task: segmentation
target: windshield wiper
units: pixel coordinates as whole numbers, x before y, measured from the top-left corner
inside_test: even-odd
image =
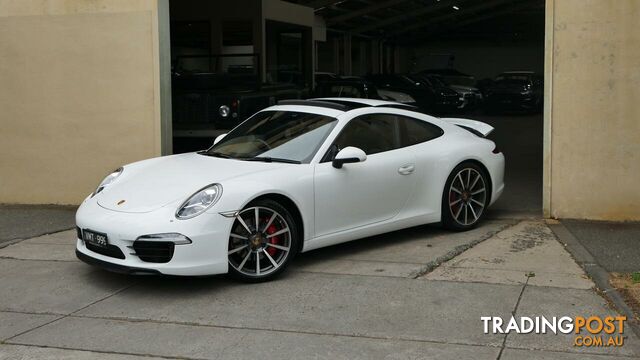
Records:
[[[207,156],[218,157],[227,159],[231,159],[232,157],[229,155],[217,152],[212,152],[210,154],[207,150],[204,150],[197,153],[203,155]]]
[[[241,160],[252,161],[273,162],[287,163],[296,164],[300,164],[303,162],[296,160],[286,159],[282,158],[266,157],[252,157],[250,158],[238,158]]]

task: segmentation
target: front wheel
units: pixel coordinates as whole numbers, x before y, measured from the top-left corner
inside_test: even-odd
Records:
[[[273,200],[263,199],[249,205],[238,213],[233,224],[228,243],[229,274],[240,280],[250,282],[258,282],[271,280],[283,271],[293,258],[298,242],[297,226],[288,210]]]
[[[448,178],[443,192],[442,207],[442,222],[445,227],[452,230],[461,231],[467,230],[476,226],[483,216],[489,200],[489,195],[488,179],[484,170],[476,164],[471,162],[466,162],[456,166]]]

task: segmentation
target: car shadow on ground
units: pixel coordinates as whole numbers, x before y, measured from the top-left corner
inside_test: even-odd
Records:
[[[436,224],[418,226],[375,236],[360,239],[319,249],[297,255],[289,269],[272,281],[281,281],[295,275],[296,271],[300,266],[317,264],[346,257],[355,257],[367,251],[383,251],[389,247],[401,247],[405,244],[417,241],[426,242],[430,239],[451,233]],[[222,290],[226,287],[246,285],[226,275],[196,276],[142,275],[130,275],[115,273],[100,269],[93,268],[91,276],[94,285],[121,283],[125,289],[130,287],[143,288],[145,293],[156,294],[160,296],[210,294],[216,290]],[[423,246],[431,247],[428,243]]]
[[[426,224],[351,241],[297,254],[287,270],[272,281],[281,281],[298,276],[303,272],[337,274],[358,274],[363,270],[356,267],[370,265],[376,269],[369,268],[365,271],[378,271],[382,264],[390,264],[398,271],[392,275],[388,273],[373,273],[373,275],[406,277],[410,270],[423,268],[428,264],[440,262],[443,257],[454,257],[476,243],[483,240],[517,220],[504,218],[500,210],[487,209],[486,217],[476,228],[463,232],[448,231],[439,223]],[[161,296],[182,296],[186,295],[211,294],[228,287],[241,286],[246,284],[225,274],[206,276],[131,275],[116,274],[101,269],[91,268],[94,272],[90,275],[96,278],[95,284],[122,283],[122,287],[131,287]]]

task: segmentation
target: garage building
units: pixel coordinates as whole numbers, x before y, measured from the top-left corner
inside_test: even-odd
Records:
[[[184,138],[204,138],[207,143],[222,130],[203,125],[182,127],[211,109],[204,100],[210,92],[181,93],[176,79],[178,58],[193,64],[236,71],[255,81],[258,90],[267,93],[268,105],[278,100],[289,89],[268,87],[265,82],[294,83],[300,97],[309,96],[314,84],[314,72],[330,72],[348,75],[412,72],[427,67],[455,65],[480,77],[491,77],[505,70],[532,70],[544,73],[544,109],[539,129],[523,126],[518,136],[540,140],[540,157],[514,150],[512,159],[507,151],[507,171],[516,174],[506,182],[513,190],[511,211],[517,211],[519,198],[534,195],[545,217],[609,220],[640,220],[640,192],[636,183],[640,173],[640,111],[635,104],[640,97],[640,33],[636,31],[640,10],[636,0],[548,0],[544,1],[448,0],[319,1],[241,0],[230,2],[206,0],[0,0],[0,203],[45,204],[79,204],[105,174],[123,164],[155,156],[171,154]]]

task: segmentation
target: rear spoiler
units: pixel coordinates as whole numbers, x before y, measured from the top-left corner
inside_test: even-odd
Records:
[[[459,126],[481,137],[485,137],[489,135],[494,129],[493,127],[485,123],[479,121],[467,119],[455,118],[444,118],[440,119]]]

